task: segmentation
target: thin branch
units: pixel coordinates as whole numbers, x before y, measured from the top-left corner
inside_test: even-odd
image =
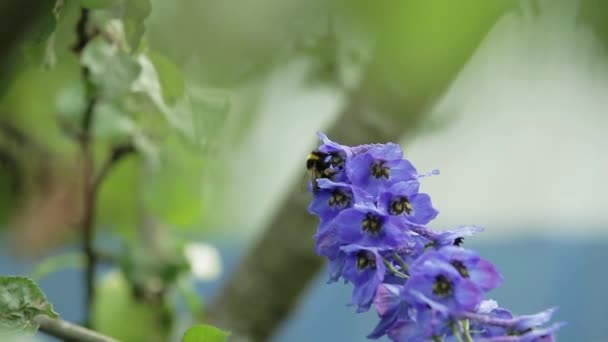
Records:
[[[85,264],[85,293],[86,317],[85,322],[89,322],[89,316],[94,296],[95,288],[95,273],[97,260],[94,248],[94,229],[95,213],[97,198],[97,192],[94,179],[94,171],[95,167],[92,150],[87,132],[85,132],[81,141],[81,150],[83,162],[83,167],[84,209],[82,225],[82,246],[86,261]]]
[[[95,166],[90,134],[97,97],[89,91],[87,107],[83,113],[81,131],[79,142],[81,151],[83,166],[83,192],[84,208],[82,224],[82,248],[85,255],[85,324],[90,324],[90,313],[93,303],[95,292],[95,277],[97,258],[94,247],[94,229],[95,213],[97,197],[97,187],[95,175]],[[80,54],[92,37],[88,32],[89,14],[89,9],[82,8],[80,17],[77,23],[76,29],[77,41],[73,48],[75,54]],[[89,71],[87,67],[82,67],[82,73],[83,81],[87,87],[89,89]]]
[[[35,318],[35,322],[39,324],[39,330],[46,334],[57,338],[66,341],[93,342],[118,342],[118,340],[83,327],[60,319],[54,319],[44,315],[40,315]]]
[[[125,157],[132,153],[136,153],[136,149],[132,143],[127,143],[115,146],[112,150],[110,156],[102,166],[95,180],[94,185],[95,190],[97,191],[113,167],[121,160]]]
[[[81,15],[77,23],[76,30],[77,40],[73,47],[73,50],[76,54],[80,54],[90,39],[90,37],[87,31],[87,27],[89,19],[89,10],[86,8],[81,8]]]

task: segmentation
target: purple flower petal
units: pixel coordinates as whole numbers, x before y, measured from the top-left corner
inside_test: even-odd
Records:
[[[376,160],[382,160],[386,161],[399,160],[403,158],[403,153],[400,146],[397,144],[389,142],[383,145],[371,148],[368,153]]]
[[[377,311],[380,316],[386,315],[387,312],[397,307],[401,299],[400,294],[404,286],[389,284],[380,284],[377,289],[376,296],[374,300],[374,305]]]
[[[394,182],[413,180],[418,179],[418,174],[416,168],[412,165],[410,161],[403,159],[397,162],[389,164],[390,166],[390,177],[391,183],[396,183]]]
[[[417,194],[411,198],[411,205],[413,209],[413,215],[406,215],[406,220],[416,225],[424,225],[428,223],[432,220],[437,216],[439,212],[432,206],[431,200],[429,195],[425,194]]]
[[[475,310],[483,298],[483,293],[479,287],[474,283],[470,281],[466,280],[461,280],[455,284],[455,298],[459,305],[460,309],[471,311]]]
[[[499,273],[494,265],[486,259],[481,259],[476,263],[475,268],[469,269],[469,274],[472,281],[476,283],[483,291],[489,291],[494,289],[501,285],[503,281],[503,276]]]

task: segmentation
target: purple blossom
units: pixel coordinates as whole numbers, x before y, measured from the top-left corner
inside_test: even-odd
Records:
[[[404,298],[404,287],[400,285],[388,284],[380,284],[377,289],[376,295],[373,302],[375,308],[380,318],[379,322],[372,332],[368,336],[368,338],[376,339],[386,334],[388,330],[399,320],[406,321],[410,319],[409,314],[410,307]]]
[[[415,225],[410,228],[417,233],[432,241],[432,245],[437,248],[454,245],[455,246],[460,246],[464,242],[464,238],[483,231],[483,228],[475,226],[460,226],[453,230],[439,231],[435,231],[423,225]]]
[[[477,252],[459,247],[455,246],[448,246],[442,248],[435,252],[430,252],[421,258],[435,257],[442,258],[449,263],[459,272],[462,277],[470,279],[474,283],[482,290],[486,292],[496,288],[502,283],[503,278],[492,263],[485,259],[480,258]]]
[[[523,315],[516,317],[512,319],[512,326],[516,331],[521,332],[528,330],[532,328],[537,327],[546,323],[550,321],[553,315],[557,310],[557,308],[551,308],[535,314],[527,315]]]
[[[382,282],[386,273],[386,268],[383,262],[383,259],[377,248],[360,246],[361,245],[348,245],[341,248],[345,255],[345,259],[342,271],[343,278],[354,285],[352,296],[352,304],[357,305],[357,312],[367,311],[370,307],[379,284]]]
[[[403,342],[424,342],[432,340],[435,337],[441,337],[450,334],[449,322],[446,317],[435,311],[427,309],[418,309],[411,319],[406,319],[398,320],[387,332],[387,334],[392,341]]]
[[[432,205],[431,200],[429,195],[423,193],[419,193],[419,188],[420,184],[418,180],[411,180],[409,181],[395,183],[379,195],[378,206],[391,215],[402,217],[408,223],[415,225],[425,225],[437,216],[438,212]]]
[[[441,232],[436,236],[435,242],[435,246],[439,248],[443,246],[454,245],[458,246],[461,245],[465,237],[471,236],[477,233],[483,232],[483,228],[475,226],[460,226],[453,230],[449,230]]]
[[[486,338],[506,335],[508,331],[506,327],[493,325],[489,324],[482,324],[477,322],[473,322],[470,327],[471,331],[476,332],[474,337],[481,337]],[[477,311],[478,314],[488,315],[488,316],[501,319],[509,319],[513,318],[512,313],[508,310],[499,307],[495,300],[484,300]]]
[[[467,278],[463,277],[454,266],[443,259],[439,257],[425,257],[423,256],[412,265],[411,275],[406,284],[406,291],[411,294],[414,301],[418,301],[419,307],[426,307],[428,303],[419,301],[420,295],[444,306],[451,312],[468,311],[474,311],[481,302],[483,297],[483,292],[474,282]]]
[[[352,207],[354,203],[367,202],[373,203],[373,197],[364,191],[347,183],[341,182],[334,182],[328,179],[317,179],[319,189],[315,194],[311,203],[308,208],[310,213],[316,215],[320,218],[320,225],[322,226],[338,215],[338,213],[344,209]]]
[[[388,248],[395,248],[406,243],[409,237],[399,223],[398,218],[392,216],[370,203],[358,203],[352,208],[343,210],[330,224],[336,231],[336,235],[341,242],[345,244],[358,244],[369,247]]]
[[[408,237],[407,241],[403,244],[397,247],[395,251],[401,258],[405,262],[409,264],[414,262],[419,256],[423,254],[425,250],[425,246],[429,243],[429,240],[422,236],[412,231],[407,232]]]
[[[495,266],[472,250],[461,248],[464,238],[484,230],[474,226],[462,226],[453,230],[436,231],[426,225],[439,214],[432,204],[430,196],[419,192],[420,179],[439,173],[435,171],[420,175],[411,163],[405,159],[399,146],[392,143],[351,146],[345,146],[332,141],[319,132],[322,144],[311,156],[306,166],[316,172],[317,177],[309,212],[319,217],[319,226],[315,235],[315,251],[329,260],[329,283],[341,279],[353,285],[352,302],[359,312],[368,310],[373,303],[380,320],[368,337],[376,339],[386,334],[393,341],[418,341],[439,340],[447,342],[466,340],[505,342],[515,341],[534,342],[553,341],[553,334],[562,324],[556,324],[545,328],[541,327],[550,320],[554,310],[547,310],[534,315],[514,316],[508,310],[499,307],[495,301],[483,300],[483,294],[499,286],[504,279]]]
[[[533,329],[525,333],[518,335],[508,335],[491,337],[489,338],[481,339],[478,341],[485,342],[555,342],[554,333],[566,324],[564,322],[560,322],[544,328]]]
[[[368,192],[375,196],[381,191],[400,181],[405,181],[417,179],[418,175],[417,171],[409,161],[403,158],[403,154],[400,147],[397,144],[391,143],[372,147],[366,152],[355,156],[347,161],[346,166],[346,173],[352,184],[362,188]]]

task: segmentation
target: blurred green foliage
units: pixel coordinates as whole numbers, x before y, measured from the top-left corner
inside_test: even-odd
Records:
[[[229,334],[214,327],[207,325],[196,325],[187,330],[183,337],[182,342],[222,342],[227,340]]]

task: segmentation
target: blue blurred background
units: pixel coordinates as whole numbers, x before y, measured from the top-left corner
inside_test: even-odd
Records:
[[[605,283],[607,279],[602,265],[608,257],[607,240],[570,241],[548,238],[505,239],[501,241],[474,242],[471,238],[467,245],[476,249],[485,257],[493,260],[505,276],[506,282],[489,296],[520,314],[533,313],[552,306],[560,307],[555,320],[566,321],[568,325],[559,333],[559,341],[604,341],[608,336],[608,327],[602,323],[608,312],[605,300]],[[324,269],[300,300],[301,304],[273,339],[273,341],[366,341],[365,337],[378,322],[375,313],[356,314],[352,308],[345,305],[350,299],[351,286],[340,284],[326,285],[327,275]],[[83,317],[82,282],[80,271],[67,269],[50,275],[40,282],[41,287],[64,319],[78,322]],[[32,263],[11,261],[4,252],[0,258],[0,268],[3,274],[27,274],[31,269]],[[238,260],[242,246],[218,243],[225,266],[225,271],[229,272]],[[225,277],[214,283],[201,283],[196,286],[199,293],[206,298],[213,297]],[[55,340],[49,337],[41,337],[41,340]]]

